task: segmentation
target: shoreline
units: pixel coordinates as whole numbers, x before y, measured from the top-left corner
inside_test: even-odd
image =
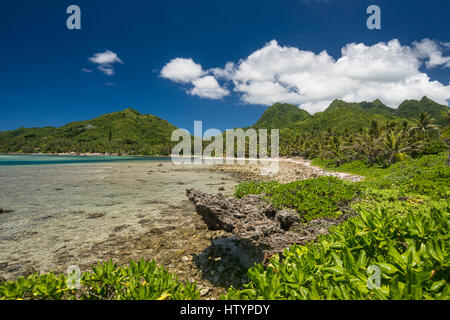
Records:
[[[220,171],[238,174],[246,178],[253,176],[254,179],[266,181],[268,177],[275,176],[275,180],[279,182],[290,182],[303,179],[306,179],[302,176],[298,177],[293,176],[286,170],[286,166],[281,164],[289,163],[310,169],[311,178],[322,176],[334,176],[347,181],[355,182],[363,180],[363,176],[344,172],[334,171],[330,171],[312,164],[312,160],[299,157],[293,157],[281,156],[277,158],[253,158],[219,157],[185,156],[177,156],[178,159],[186,159],[179,164],[187,165],[192,164],[213,165],[212,171]],[[0,155],[26,155],[49,156],[66,156],[107,157],[120,157],[151,158],[172,159],[171,155],[123,155],[103,153],[51,153],[47,154],[39,153],[0,153]],[[279,169],[283,169],[282,173],[275,172],[275,174],[271,174],[269,169],[263,167],[263,162],[276,163]],[[186,161],[189,159],[198,159],[201,158],[201,163]],[[259,166],[250,170],[245,169],[241,166]],[[288,177],[290,175],[293,177]]]
[[[277,166],[276,171],[271,174],[270,170],[262,163],[226,164],[214,164],[209,170],[214,171],[225,172],[234,174],[245,180],[267,181],[274,180],[280,183],[288,183],[301,180],[323,176],[330,176],[339,178],[343,180],[353,182],[362,181],[364,177],[358,175],[342,172],[329,171],[311,164],[312,160],[304,159],[300,157],[280,157],[276,162]]]
[[[209,258],[216,254],[211,245],[211,240],[225,236],[225,232],[208,230],[185,195],[186,188],[193,187],[212,193],[220,192],[230,196],[235,185],[240,182],[225,173],[210,173],[207,166],[175,166],[171,162],[155,161],[149,162],[137,161],[133,162],[116,162],[107,167],[99,163],[81,167],[63,167],[57,166],[33,168],[27,166],[12,168],[9,172],[0,192],[5,196],[5,208],[14,210],[0,214],[2,233],[0,243],[3,247],[0,253],[0,280],[13,280],[32,273],[65,272],[68,265],[78,265],[82,271],[88,271],[98,262],[105,262],[111,259],[120,266],[143,258],[149,261],[153,259],[172,273],[177,274],[181,280],[194,281],[206,289],[203,298],[218,298],[226,290],[220,284],[233,278],[235,286],[242,283],[240,267],[234,263],[221,261],[223,272],[213,271],[220,262]]]
[[[131,157],[150,157],[161,158],[170,157],[170,155],[130,155],[126,154],[106,153],[78,153],[73,152],[69,153],[0,153],[0,155],[25,155],[46,156],[91,156],[93,157],[98,156],[102,156]]]
[[[233,236],[223,231],[212,231],[207,229],[200,216],[196,214],[193,205],[182,195],[175,203],[163,198],[153,198],[146,200],[149,204],[158,203],[161,214],[156,218],[139,210],[121,211],[130,216],[137,216],[121,223],[105,234],[105,239],[83,241],[82,248],[72,251],[64,243],[63,247],[56,246],[51,251],[53,271],[64,272],[66,266],[76,260],[83,271],[87,271],[97,261],[107,261],[111,259],[119,265],[128,264],[130,259],[137,260],[143,258],[150,260],[154,258],[158,264],[164,266],[167,270],[180,276],[180,280],[197,281],[207,293],[201,299],[217,299],[225,290],[224,284],[232,283],[236,288],[245,283],[246,273],[233,258],[218,251],[212,242]],[[264,163],[224,164],[217,164],[198,166],[188,165],[179,167],[170,162],[160,166],[156,162],[149,168],[147,163],[140,162],[115,164],[117,174],[124,172],[123,178],[130,176],[128,172],[136,174],[132,180],[142,184],[143,173],[161,174],[170,175],[171,171],[175,176],[172,183],[184,189],[194,187],[177,173],[201,169],[207,177],[208,172],[215,171],[220,175],[215,179],[204,182],[203,186],[210,193],[221,191],[224,182],[230,183],[234,179],[234,185],[245,180],[255,180],[272,179],[282,182],[336,174],[311,165],[310,160],[284,157],[277,159],[279,170],[274,176],[260,175]],[[2,259],[8,263],[4,270],[19,267],[26,272],[41,271],[48,272],[47,268],[31,259],[13,261]],[[99,209],[93,208],[81,213],[74,208],[70,214],[86,216],[82,221],[99,223],[104,223],[112,217],[111,208],[103,212],[105,216],[93,216]],[[25,229],[24,241],[29,241],[36,237],[31,230]],[[44,193],[56,194],[60,192],[56,185]],[[47,213],[41,217],[35,217],[41,221],[52,221]],[[114,175],[109,180],[112,185],[119,183],[118,176]],[[137,204],[139,199],[133,196],[132,204]],[[231,195],[231,189],[227,188],[226,194]],[[69,186],[60,188],[65,190]]]

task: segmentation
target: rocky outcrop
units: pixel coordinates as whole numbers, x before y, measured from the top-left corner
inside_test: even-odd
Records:
[[[13,210],[11,210],[0,208],[0,214],[13,212]]]
[[[256,262],[262,262],[275,253],[281,252],[291,244],[303,244],[316,239],[318,235],[327,233],[329,227],[337,224],[348,218],[348,214],[336,219],[317,219],[310,222],[305,226],[300,222],[298,213],[288,210],[277,210],[260,196],[250,195],[241,199],[230,197],[226,197],[221,194],[214,195],[191,189],[186,189],[186,195],[195,206],[196,211],[202,218],[209,230],[224,230],[232,234],[228,241],[222,240],[222,246],[228,246],[228,252],[232,251],[244,267],[250,267]]]

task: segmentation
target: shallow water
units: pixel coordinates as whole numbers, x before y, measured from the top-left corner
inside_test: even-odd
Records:
[[[164,220],[166,212],[186,200],[185,192],[186,188],[196,188],[205,192],[218,193],[218,188],[225,188],[220,193],[231,194],[237,181],[229,174],[205,170],[207,165],[174,165],[169,161],[151,159],[147,161],[92,162],[42,165],[16,165],[0,166],[0,208],[14,211],[0,214],[0,264],[4,265],[0,272],[0,276],[8,279],[23,272],[24,266],[32,265],[34,269],[41,272],[65,268],[55,265],[57,261],[55,255],[63,249],[67,252],[79,250],[89,244],[105,241],[118,228],[127,225],[126,232],[130,235],[144,231],[145,226],[138,222],[142,219]],[[81,264],[85,261],[70,261],[70,264]],[[177,219],[184,219],[181,212]]]
[[[167,161],[171,159],[168,157],[133,156],[88,156],[68,155],[60,156],[40,154],[39,155],[35,154],[26,155],[18,154],[0,154],[0,166],[13,165],[29,165],[52,164],[86,163],[112,162],[127,161]]]

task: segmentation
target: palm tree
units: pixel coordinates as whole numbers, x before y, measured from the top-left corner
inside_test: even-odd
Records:
[[[333,157],[333,158],[337,158],[337,165],[339,166],[342,164],[343,150],[342,142],[338,136],[335,135],[331,137],[327,146],[329,151]]]
[[[384,127],[386,131],[389,130],[393,130],[396,126],[396,122],[393,120],[389,120],[385,122]]]
[[[369,131],[371,136],[375,138],[378,138],[380,134],[380,126],[378,121],[376,120],[372,120],[370,124],[370,127]]]
[[[403,120],[401,123],[401,128],[404,133],[406,133],[406,132],[408,129],[409,124],[408,120]]]
[[[371,164],[375,163],[378,156],[382,150],[381,146],[381,138],[371,136],[376,132],[371,131],[370,133],[366,132],[357,135],[354,140],[353,145],[353,150],[360,154],[364,155],[366,158],[368,163]]]
[[[429,114],[425,112],[421,112],[418,119],[414,125],[410,128],[410,130],[415,131],[422,132],[420,133],[425,133],[431,130],[437,130],[438,126],[432,124],[433,120],[434,119],[430,118]]]
[[[408,145],[404,145],[406,140],[402,139],[401,132],[396,133],[392,130],[385,135],[383,143],[383,146],[387,156],[388,162],[388,164],[392,164],[394,162],[395,156],[395,155],[403,152],[408,150],[412,147]]]

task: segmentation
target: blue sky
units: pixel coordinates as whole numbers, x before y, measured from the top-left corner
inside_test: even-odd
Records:
[[[143,113],[150,113],[166,119],[176,126],[192,130],[194,120],[203,120],[203,128],[232,128],[252,125],[271,102],[277,99],[303,106],[308,110],[319,111],[332,98],[372,98],[379,88],[399,88],[396,92],[386,89],[384,101],[393,106],[404,96],[430,92],[443,101],[450,98],[450,46],[450,24],[448,18],[450,2],[437,0],[412,0],[364,1],[336,0],[234,1],[154,1],[46,0],[38,1],[6,0],[0,3],[0,130],[9,130],[24,126],[59,126],[71,121],[90,119],[99,115],[132,107]],[[196,78],[187,78],[183,67],[178,78],[164,75],[161,70],[176,58],[192,61],[191,65],[200,68],[201,72]],[[81,9],[81,30],[67,30],[66,25],[66,7],[76,3]],[[366,26],[366,7],[376,3],[381,9],[381,30],[369,30]],[[280,68],[277,61],[305,61],[310,56],[313,67],[297,65],[295,71]],[[104,64],[95,63],[95,54],[109,51],[117,55],[116,61]],[[342,57],[341,49],[352,43],[366,46],[349,46],[347,52],[355,53],[349,61],[337,66],[336,61]],[[376,64],[367,64],[380,50],[388,55]],[[333,73],[330,83],[314,75]],[[226,62],[234,63],[228,74],[223,75]],[[373,79],[367,79],[365,66],[372,69]],[[250,54],[263,55],[263,60],[248,59]],[[108,76],[100,67],[114,69],[114,74]],[[414,78],[418,88],[404,85]],[[208,92],[222,93],[211,98]],[[318,56],[325,49],[326,56]],[[398,38],[398,43],[388,42]],[[223,91],[215,91],[217,85]]]

